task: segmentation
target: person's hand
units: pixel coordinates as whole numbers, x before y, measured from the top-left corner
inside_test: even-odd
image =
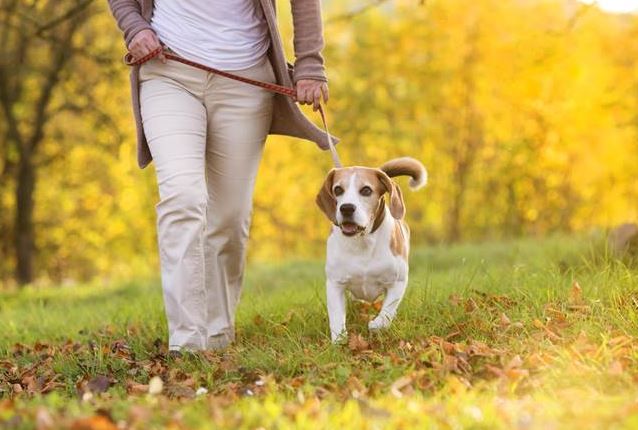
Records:
[[[318,111],[322,96],[325,104],[328,100],[329,94],[327,82],[309,79],[300,79],[296,84],[296,101],[302,104],[313,104],[313,111]]]
[[[161,46],[159,39],[153,30],[145,29],[136,34],[131,41],[128,47],[129,51],[135,60],[138,60],[154,51]],[[161,51],[158,57],[163,63],[166,63],[166,59]]]

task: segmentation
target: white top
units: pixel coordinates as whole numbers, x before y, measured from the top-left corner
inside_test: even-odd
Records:
[[[261,8],[256,6],[257,0],[155,0],[151,26],[164,44],[183,57],[222,70],[239,70],[248,68],[260,62],[269,47],[270,41],[267,24]]]

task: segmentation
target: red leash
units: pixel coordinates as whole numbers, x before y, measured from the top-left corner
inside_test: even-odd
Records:
[[[263,88],[269,91],[287,96],[292,98],[296,101],[296,89],[279,85],[255,80],[247,78],[197,63],[174,54],[160,47],[143,57],[137,60],[133,60],[133,56],[128,52],[123,60],[128,66],[140,65],[150,60],[163,52],[165,58],[179,62],[208,72],[213,73],[232,79]],[[321,104],[319,104],[319,111],[327,137],[329,146],[335,167],[342,167],[328,128],[325,114]]]

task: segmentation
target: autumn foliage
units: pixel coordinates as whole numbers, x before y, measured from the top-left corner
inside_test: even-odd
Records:
[[[325,3],[326,62],[332,95],[327,108],[331,130],[342,139],[338,149],[345,163],[375,166],[393,157],[407,155],[421,159],[430,172],[430,184],[422,193],[405,193],[414,244],[586,230],[635,219],[637,210],[638,17],[612,14],[573,0],[511,1],[483,0],[474,2],[398,0],[367,8],[357,1]],[[134,134],[126,67],[121,62],[125,47],[105,4],[99,1],[34,3],[15,1],[3,5],[3,98],[0,120],[0,277],[9,283],[20,265],[20,280],[83,280],[98,276],[124,277],[157,273],[155,208],[158,198],[153,165],[142,171],[136,166]],[[269,139],[257,186],[250,256],[255,260],[321,255],[328,223],[313,205],[314,195],[330,164],[330,156],[311,143],[272,135]],[[61,69],[48,99],[39,99],[59,43],[67,43]],[[290,59],[292,54],[289,2],[280,0],[279,16]],[[27,18],[44,23],[84,4],[75,26],[54,21],[35,30]],[[35,120],[44,100],[43,124]],[[33,189],[23,183],[32,169]],[[68,41],[58,39],[63,29],[69,32]]]

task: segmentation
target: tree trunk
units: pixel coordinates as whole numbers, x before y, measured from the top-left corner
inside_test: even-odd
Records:
[[[463,206],[465,191],[465,181],[467,173],[465,167],[457,167],[457,171],[455,174],[455,182],[457,185],[455,192],[452,199],[451,207],[448,213],[448,221],[447,238],[449,242],[458,242],[461,238],[461,210]]]
[[[33,197],[35,186],[35,169],[30,157],[22,157],[18,166],[16,178],[16,191],[15,234],[16,278],[18,284],[22,286],[33,281],[33,266],[32,262],[35,245],[34,241],[33,220],[33,216],[34,202]]]
[[[448,213],[447,239],[451,242],[459,242],[462,238],[461,223],[468,181],[478,152],[483,143],[483,127],[481,115],[476,105],[476,65],[479,60],[479,55],[477,43],[478,31],[478,25],[474,23],[466,36],[468,47],[461,64],[460,76],[464,94],[461,115],[460,133],[457,144],[452,151],[452,156],[456,163],[454,167],[453,181],[455,185],[454,195],[452,199],[452,203]]]

